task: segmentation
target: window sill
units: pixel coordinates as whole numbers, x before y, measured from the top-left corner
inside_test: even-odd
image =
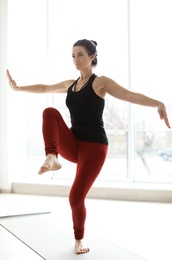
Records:
[[[96,182],[91,189],[88,194],[87,198],[100,199],[119,200],[138,201],[161,202],[172,203],[172,184],[161,184],[139,183],[128,183]],[[52,196],[64,196],[64,197],[68,196],[72,182],[73,181],[58,181],[47,180],[49,181],[37,182],[12,182],[12,193],[23,194],[39,195]]]

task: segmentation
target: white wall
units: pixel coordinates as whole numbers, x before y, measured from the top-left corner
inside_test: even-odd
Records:
[[[1,0],[0,3],[0,190],[3,191],[10,190],[10,185],[8,167],[8,151],[7,132],[8,128],[7,127],[7,83],[5,71],[6,70],[7,58],[7,9],[8,1],[4,0]]]

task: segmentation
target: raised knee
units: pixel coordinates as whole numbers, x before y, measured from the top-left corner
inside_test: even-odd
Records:
[[[52,107],[47,107],[49,108],[44,109],[43,114],[44,115],[56,112],[57,110],[56,109]]]
[[[49,118],[54,117],[58,118],[62,116],[61,115],[58,110],[53,107],[50,107],[46,108],[43,112],[43,118]]]

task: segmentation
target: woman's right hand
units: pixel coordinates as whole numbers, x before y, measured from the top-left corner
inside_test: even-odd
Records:
[[[19,88],[16,83],[12,78],[8,70],[6,72],[8,80],[9,80],[9,84],[14,91],[17,91]]]

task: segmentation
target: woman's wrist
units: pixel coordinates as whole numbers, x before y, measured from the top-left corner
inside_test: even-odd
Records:
[[[165,109],[165,106],[163,102],[159,101],[159,103],[158,107],[164,107]]]

